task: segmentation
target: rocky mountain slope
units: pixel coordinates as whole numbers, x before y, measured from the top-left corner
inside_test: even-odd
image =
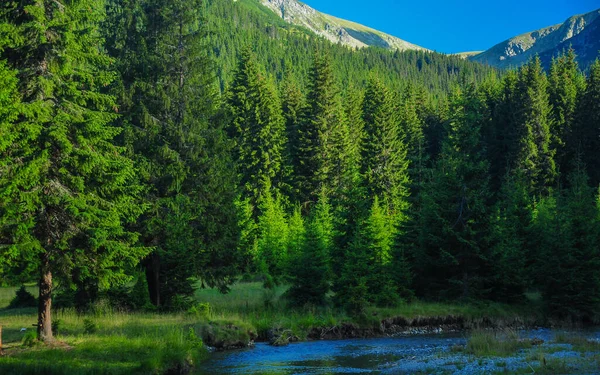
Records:
[[[520,35],[509,39],[496,45],[483,53],[470,57],[470,60],[502,68],[520,66],[537,54],[543,61],[544,65],[548,66],[552,58],[571,45],[579,57],[580,64],[584,69],[597,57],[600,46],[600,9],[581,15],[572,16],[563,23]]]
[[[370,46],[375,46],[392,49],[405,50],[426,50],[426,49],[398,38],[359,24],[338,18],[322,13],[299,1],[295,0],[260,0],[262,4],[270,9],[287,22],[295,25],[304,27],[317,34],[335,43],[339,43],[354,48],[360,48]]]

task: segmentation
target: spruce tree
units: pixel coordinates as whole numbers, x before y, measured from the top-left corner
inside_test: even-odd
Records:
[[[302,119],[302,124],[298,138],[298,165],[295,170],[297,175],[297,188],[302,206],[313,205],[318,200],[318,196],[323,192],[328,196],[333,192],[339,191],[334,185],[344,183],[343,178],[347,151],[344,147],[348,142],[349,132],[344,120],[344,115],[338,89],[329,57],[323,52],[315,52],[313,65],[309,75],[309,82],[306,107]]]
[[[265,286],[270,288],[280,283],[285,275],[287,268],[288,257],[287,255],[288,227],[287,216],[284,209],[281,195],[278,193],[274,196],[267,181],[265,191],[260,198],[260,207],[261,215],[258,220],[257,261],[259,268],[265,279]]]
[[[0,150],[0,190],[2,257],[30,264],[37,269],[39,279],[38,338],[44,341],[52,341],[51,317],[52,291],[56,278],[69,286],[75,266],[84,278],[97,278],[103,287],[127,280],[124,270],[135,265],[147,252],[146,248],[135,245],[138,236],[124,227],[137,219],[142,210],[139,201],[140,186],[135,183],[132,162],[123,156],[123,150],[114,146],[113,141],[121,130],[110,125],[115,118],[113,97],[101,93],[101,88],[111,83],[112,75],[108,70],[111,60],[102,52],[99,25],[104,13],[103,1],[79,0],[64,4],[52,1],[3,2],[0,6],[0,23],[10,36],[0,52],[0,61],[5,59],[11,70],[18,72],[16,85],[23,104],[18,121],[12,126],[3,127],[2,146]],[[13,88],[14,78],[9,72],[3,79],[7,84],[2,90]],[[4,140],[14,140],[12,145],[5,144]],[[11,110],[10,105],[1,111]]]
[[[577,158],[579,151],[577,144],[574,148],[568,146],[573,146],[573,130],[578,100],[584,89],[585,85],[585,78],[579,70],[575,54],[573,49],[569,49],[567,53],[563,54],[552,61],[549,77],[549,100],[552,110],[551,114],[552,120],[552,126],[551,130],[552,138],[552,147],[556,154],[555,158],[557,167],[561,174],[564,182],[568,176],[568,171],[571,169],[573,160]]]
[[[448,297],[477,298],[483,294],[487,273],[487,241],[489,214],[489,165],[485,157],[485,150],[482,146],[481,125],[482,121],[483,105],[481,98],[473,86],[469,86],[465,93],[458,92],[452,97],[447,137],[442,144],[442,152],[436,165],[433,178],[423,193],[423,215],[420,222],[421,228],[420,243],[415,255],[417,284],[419,293],[436,293],[437,297]]]
[[[231,120],[231,128],[230,132],[235,142],[235,151],[243,194],[244,198],[249,198],[251,204],[256,206],[260,195],[267,194],[265,184],[270,184],[274,188],[279,188],[284,181],[284,160],[286,136],[285,131],[285,125],[280,102],[274,86],[268,81],[260,70],[253,52],[247,47],[241,54],[237,70],[230,91],[228,101],[228,108]]]
[[[235,201],[235,177],[229,142],[226,138],[222,119],[216,116],[216,94],[212,62],[208,55],[206,26],[202,13],[202,0],[110,0],[105,28],[107,36],[106,48],[114,58],[119,79],[112,89],[119,101],[120,125],[125,129],[122,141],[139,168],[139,178],[146,188],[145,199],[150,208],[136,225],[142,235],[141,242],[156,249],[144,262],[151,299],[156,306],[167,306],[176,294],[192,294],[195,278],[201,278],[204,284],[226,289],[236,271],[236,242],[238,235]],[[178,226],[186,229],[185,235]]]
[[[587,169],[592,187],[600,185],[600,161],[597,155],[600,145],[600,60],[596,60],[591,67],[587,78],[585,91],[583,93],[577,110],[576,121],[576,128],[571,147],[570,148],[578,150],[582,155],[583,163]]]
[[[518,149],[515,168],[523,174],[527,180],[530,187],[530,192],[536,196],[547,194],[549,189],[555,183],[557,172],[554,157],[555,152],[551,149],[551,109],[548,94],[548,81],[541,65],[540,58],[536,57],[519,70],[519,77],[516,87],[518,104],[516,109],[517,119]]]
[[[363,145],[362,166],[362,171],[369,196],[373,199],[376,196],[380,197],[381,201],[398,220],[403,220],[402,216],[407,207],[407,202],[409,178],[408,173],[409,162],[407,158],[407,148],[404,135],[399,130],[399,120],[397,110],[394,104],[394,95],[376,78],[371,78],[365,94],[363,114],[364,118],[366,138]]]
[[[531,225],[532,215],[531,201],[525,179],[520,176],[508,173],[498,195],[498,201],[491,212],[489,236],[491,249],[490,260],[492,264],[492,277],[490,281],[490,296],[496,300],[507,303],[518,301],[524,297],[525,290],[532,278],[528,274],[534,273],[530,261],[538,258],[538,254],[530,249],[529,233],[528,229]]]
[[[536,231],[541,258],[539,273],[543,298],[550,313],[561,318],[568,318],[578,321],[590,322],[595,316],[600,300],[600,279],[597,270],[600,265],[600,255],[598,247],[600,225],[596,201],[595,190],[589,186],[587,175],[581,165],[577,165],[570,176],[569,189],[541,201],[537,207],[533,228]]]
[[[333,224],[330,206],[325,195],[322,193],[318,202],[312,209],[310,217],[306,226],[304,245],[297,263],[291,270],[292,285],[288,291],[288,295],[293,305],[300,306],[321,306],[325,304],[327,295],[330,289],[331,280],[330,253],[333,242]]]

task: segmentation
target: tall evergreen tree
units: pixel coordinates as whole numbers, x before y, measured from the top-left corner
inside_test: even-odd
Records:
[[[596,60],[590,68],[586,83],[586,88],[579,103],[576,118],[576,128],[571,147],[581,151],[583,162],[587,169],[592,187],[600,185],[600,161],[596,154],[600,148],[600,60]]]
[[[138,236],[124,227],[135,220],[141,212],[138,197],[141,188],[135,183],[133,165],[112,142],[120,130],[109,125],[114,118],[114,98],[99,92],[113,77],[108,71],[110,60],[101,50],[99,24],[104,14],[103,1],[79,0],[64,4],[52,1],[3,2],[0,6],[0,26],[9,33],[9,42],[1,47],[0,60],[6,59],[9,67],[18,73],[17,87],[23,102],[21,114],[14,126],[3,127],[0,184],[1,237],[4,243],[0,251],[23,262],[36,266],[39,277],[38,337],[44,341],[52,341],[51,317],[52,291],[56,278],[69,285],[74,267],[85,277],[97,278],[102,286],[127,280],[123,270],[134,265],[147,253],[146,248],[134,246]],[[15,82],[9,73],[3,78],[9,90]],[[5,144],[5,139],[17,142],[11,145]]]
[[[541,201],[538,206],[534,226],[539,238],[538,242],[542,259],[540,266],[540,279],[542,283],[542,294],[548,308],[551,313],[562,318],[570,318],[576,321],[592,321],[600,302],[600,279],[597,270],[600,265],[600,254],[598,247],[600,226],[595,191],[589,186],[587,175],[579,164],[570,176],[570,189]]]
[[[399,131],[399,120],[393,94],[376,78],[372,78],[369,82],[365,95],[363,112],[366,138],[363,146],[362,169],[369,196],[373,199],[377,195],[393,216],[400,220],[407,207],[408,185],[409,184],[407,150],[404,134]]]
[[[157,306],[168,305],[175,294],[192,294],[194,277],[200,277],[205,283],[225,289],[235,271],[237,230],[236,226],[235,183],[229,145],[221,122],[215,116],[216,97],[212,63],[208,56],[206,31],[202,14],[202,0],[109,0],[107,26],[107,50],[116,60],[119,79],[114,91],[119,100],[122,126],[125,130],[123,141],[138,166],[140,179],[147,188],[146,200],[151,207],[138,223],[143,243],[156,249],[145,261],[151,300]],[[185,236],[178,227],[186,228]]]
[[[585,86],[585,79],[583,74],[579,70],[575,54],[573,49],[569,49],[567,53],[560,56],[552,62],[549,77],[549,99],[552,110],[551,114],[552,120],[552,126],[551,130],[552,138],[552,147],[555,153],[557,168],[563,176],[563,182],[568,176],[568,172],[572,167],[571,163],[577,158],[579,152],[578,145],[574,148],[569,148],[572,144],[573,130],[578,100]]]
[[[342,179],[345,174],[344,170],[347,151],[343,145],[348,143],[349,132],[344,120],[344,115],[338,90],[329,58],[324,52],[316,52],[314,59],[314,63],[310,73],[306,107],[303,115],[302,126],[300,130],[298,152],[298,164],[295,169],[297,174],[297,181],[300,200],[303,205],[315,203],[322,192],[329,196],[333,191],[340,191],[333,186],[343,183]]]
[[[434,292],[437,296],[450,297],[477,298],[483,294],[487,272],[486,266],[487,237],[489,216],[489,165],[485,157],[485,150],[482,146],[481,128],[483,103],[474,87],[470,86],[464,94],[460,92],[456,93],[451,102],[448,135],[442,146],[442,151],[432,180],[424,191],[423,216],[420,222],[422,233],[420,244],[415,255],[416,263],[417,291],[422,294]]]
[[[280,102],[274,86],[261,73],[253,52],[247,47],[241,54],[238,67],[230,92],[228,102],[228,108],[231,113],[231,133],[236,144],[235,151],[244,197],[249,198],[251,204],[256,205],[260,196],[266,193],[266,183],[277,189],[284,181],[284,161],[286,137],[285,132],[285,125]]]
[[[557,176],[557,172],[554,157],[555,152],[551,149],[551,109],[548,96],[548,81],[541,65],[540,58],[536,57],[519,70],[519,76],[516,88],[518,104],[517,109],[517,131],[519,143],[515,168],[523,173],[529,184],[531,193],[535,195],[545,195],[553,185]]]

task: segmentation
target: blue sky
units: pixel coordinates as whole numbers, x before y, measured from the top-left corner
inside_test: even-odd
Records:
[[[447,53],[485,50],[502,41],[519,34],[563,22],[570,16],[591,11],[600,8],[600,0],[506,0],[500,1],[480,0],[462,0],[454,1],[432,0],[300,0],[320,11],[366,25],[427,48]]]

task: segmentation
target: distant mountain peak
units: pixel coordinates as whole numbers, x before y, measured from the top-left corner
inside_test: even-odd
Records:
[[[398,38],[371,28],[359,24],[322,13],[307,5],[297,0],[260,0],[262,4],[274,12],[285,21],[291,24],[304,27],[316,34],[325,38],[334,43],[339,43],[354,48],[361,48],[371,46],[375,46],[392,49],[405,50],[426,50],[426,49]]]
[[[516,36],[498,44],[486,51],[474,56],[470,57],[471,60],[490,65],[503,68],[512,66],[516,67],[525,63],[536,54],[540,56],[547,66],[554,55],[558,55],[562,50],[573,46],[583,68],[597,57],[600,46],[600,9],[585,14],[569,17],[565,22]]]

